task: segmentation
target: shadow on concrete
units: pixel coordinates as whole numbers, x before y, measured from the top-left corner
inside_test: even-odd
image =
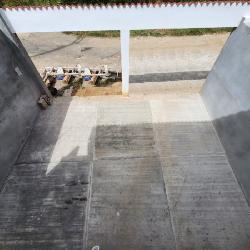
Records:
[[[6,185],[4,190],[0,195],[1,208],[0,211],[0,224],[5,226],[1,228],[0,239],[0,248],[7,250],[17,248],[21,250],[42,249],[82,249],[84,243],[85,216],[87,207],[90,166],[89,161],[69,162],[63,160],[56,164],[52,171],[46,175],[47,163],[25,164],[19,164],[15,166]],[[78,151],[77,146],[67,157],[77,157]]]
[[[67,47],[69,47],[75,44],[77,44],[83,40],[83,37],[77,37],[74,41],[68,44],[59,46],[58,47],[51,50],[50,50],[36,54],[31,56],[31,58],[37,57],[43,55],[51,53],[55,51],[57,51],[63,49]],[[89,50],[89,48],[88,48],[85,50],[83,51]]]
[[[0,195],[0,223],[5,226],[1,228],[0,239],[0,247],[6,250],[17,248],[21,250],[45,249],[82,249],[84,244],[85,234],[87,206],[89,191],[90,174],[93,155],[91,135],[90,135],[88,155],[82,155],[79,152],[80,147],[76,143],[69,154],[63,156],[59,162],[51,162],[53,152],[61,136],[60,132],[64,123],[72,98],[57,99],[47,110],[41,112],[31,133],[21,152],[17,161],[10,174]],[[67,141],[65,141],[65,148],[67,145]]]
[[[206,79],[208,75],[209,71],[190,71],[186,72],[181,72],[161,73],[151,73],[140,75],[130,75],[130,83],[135,83],[154,82],[162,82],[169,81],[188,80],[197,80]]]
[[[0,196],[0,222],[3,227],[0,234],[0,247],[6,250],[17,248],[21,250],[42,249],[82,249],[85,244],[86,228],[88,228],[88,246],[100,245],[102,249],[137,249],[149,249],[153,246],[158,249],[175,248],[169,206],[174,214],[174,226],[177,240],[181,235],[181,247],[191,249],[213,248],[235,246],[245,247],[250,242],[241,216],[246,217],[244,203],[235,203],[235,194],[243,200],[227,161],[222,147],[210,122],[174,122],[154,124],[146,123],[123,125],[111,125],[97,126],[89,138],[90,149],[94,144],[94,149],[88,151],[88,155],[80,155],[77,141],[69,154],[61,158],[60,162],[51,162],[52,153],[59,136],[71,99],[53,104],[62,106],[45,111],[41,115],[28,140]],[[90,176],[93,180],[92,193],[92,201],[89,220],[85,217],[87,212]],[[94,164],[94,175],[91,177],[91,164]],[[168,185],[169,199],[167,199],[165,185]],[[47,173],[48,166],[54,164],[51,170]],[[229,239],[226,235],[239,235]],[[206,214],[205,218],[199,219],[201,214]],[[221,202],[217,201],[220,192]],[[93,158],[93,151],[95,152],[95,162]],[[35,162],[33,156],[40,160]],[[90,137],[95,137],[94,143]],[[181,213],[185,210],[191,213]],[[226,225],[223,231],[221,225]]]
[[[0,83],[0,160],[0,189],[4,183],[5,179],[15,162],[20,150],[28,136],[40,111],[37,101],[42,94],[50,95],[35,67],[31,61],[18,38],[8,30],[8,28],[0,14],[0,72],[1,76]]]
[[[97,243],[104,249],[131,249],[151,249],[153,245],[155,249],[172,249],[176,248],[175,242],[180,249],[219,249],[236,248],[247,249],[250,243],[248,235],[249,228],[246,216],[249,220],[248,207],[243,194],[236,181],[222,146],[210,121],[201,122],[197,121],[184,122],[148,123],[121,125],[97,126],[95,144],[95,158],[93,174],[92,199],[89,222],[88,241],[89,249]],[[229,234],[236,237],[227,238]],[[169,222],[171,215],[173,224]],[[166,200],[165,190],[169,199]],[[222,231],[221,225],[225,225]],[[238,239],[239,231],[241,235]]]
[[[47,107],[49,108],[41,111],[37,119],[28,139],[25,144],[18,158],[17,162],[18,164],[25,163],[43,163],[50,162],[56,144],[59,139],[60,132],[65,120],[72,99],[71,97],[63,98],[58,97],[51,106]]]
[[[227,155],[229,161],[233,169],[239,183],[242,188],[249,205],[250,203],[250,142],[250,135],[249,131],[250,127],[250,110],[244,111],[214,120],[213,122],[219,137],[223,145]]]

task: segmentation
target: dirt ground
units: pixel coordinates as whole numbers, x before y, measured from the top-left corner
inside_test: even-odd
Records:
[[[72,66],[79,64],[85,67],[97,67],[106,64],[112,69],[120,69],[120,48],[119,39],[109,38],[110,39],[86,37],[88,38],[79,38],[73,35],[67,35],[63,33],[28,33],[26,34],[19,34],[19,36],[37,68],[41,71],[47,66]]]
[[[93,96],[110,95],[120,95],[122,94],[121,89],[121,82],[117,82],[113,84],[108,86],[102,87],[96,87],[98,86],[91,87],[87,87],[79,89],[74,94],[74,96]]]
[[[176,37],[133,37],[130,41],[130,75],[135,77],[140,81],[133,81],[130,85],[130,94],[147,94],[164,91],[194,91],[198,91],[201,87],[205,78],[202,81],[198,76],[200,72],[209,72],[230,33],[223,34],[218,34],[198,36]],[[18,34],[37,68],[41,72],[48,66],[73,66],[79,64],[85,67],[97,67],[107,64],[110,69],[114,70],[121,71],[120,41],[119,38],[105,38],[91,37],[79,38],[73,35],[67,35],[63,33],[30,33],[26,34]],[[89,95],[94,94],[98,95],[121,94],[120,84],[116,84],[115,86],[102,88],[84,89],[79,92],[79,95]],[[193,78],[185,79],[186,73],[191,71]],[[162,77],[162,74],[168,74],[172,74],[170,80],[168,75]],[[161,78],[157,79],[157,74],[161,74]],[[178,74],[175,78],[175,73]],[[147,75],[146,79],[143,78]]]

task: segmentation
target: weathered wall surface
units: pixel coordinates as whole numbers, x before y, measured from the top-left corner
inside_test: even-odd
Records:
[[[202,96],[208,111],[212,119],[214,119],[214,124],[218,134],[227,154],[229,161],[244,192],[249,203],[250,201],[250,116],[250,19],[244,19],[236,30],[231,35],[227,41],[205,83],[202,92]]]
[[[46,92],[41,80],[35,68],[21,44],[18,38],[10,33],[0,16],[0,96],[0,188],[3,183],[18,155],[20,149],[27,137],[40,110],[37,104],[37,100],[41,94]]]

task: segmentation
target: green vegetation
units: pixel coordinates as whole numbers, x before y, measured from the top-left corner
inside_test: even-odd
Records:
[[[172,1],[164,0],[161,1],[157,0],[119,0],[0,0],[0,7],[9,6],[28,6],[43,5],[47,5],[66,4],[73,4],[71,5],[78,4],[105,4],[110,3],[108,4],[119,3],[150,3],[148,2],[155,3],[164,2],[168,2]],[[197,1],[197,2],[201,0],[172,0],[174,2],[188,2],[192,1],[193,2]],[[202,0],[200,1],[204,1],[206,0]]]
[[[61,4],[65,1],[61,0],[2,0],[0,4],[2,6],[0,7],[13,6],[27,6],[44,5],[50,5]]]
[[[143,36],[152,36],[156,37],[169,36],[190,36],[201,35],[210,34],[221,33],[232,32],[234,28],[209,28],[203,29],[197,28],[195,29],[163,29],[157,30],[159,29],[151,30],[139,30],[131,31],[131,35],[132,37]],[[120,35],[119,31],[92,31],[90,32],[64,32],[67,34],[73,34],[79,37],[85,37],[89,36],[96,37],[119,37]]]
[[[212,34],[219,33],[232,32],[233,29],[231,28],[206,28],[202,29],[198,28],[194,28],[190,29],[171,29],[151,30],[141,30],[133,31],[131,32],[131,36],[153,36],[157,37],[166,36],[192,36],[199,35]]]
[[[63,32],[66,34],[71,34],[75,35],[79,37],[91,37],[89,36],[94,37],[118,37],[120,36],[120,32],[118,31],[92,31],[88,32],[82,31],[78,31],[80,32]]]

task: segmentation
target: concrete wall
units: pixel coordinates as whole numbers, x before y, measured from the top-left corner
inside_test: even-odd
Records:
[[[46,90],[39,75],[19,40],[15,35],[11,34],[0,16],[0,96],[0,188],[4,181],[16,159],[21,148],[27,137],[40,110],[37,104],[37,100],[41,94],[46,92]]]
[[[0,10],[11,24],[13,28],[13,32],[19,33],[26,32],[52,32],[75,31],[110,30],[126,30],[149,29],[169,29],[192,28],[236,27],[240,22],[241,18],[250,14],[250,4],[245,2],[237,2],[233,3],[229,2],[221,3],[212,2],[208,3],[200,3],[167,4],[156,4],[148,6],[144,4],[140,5],[108,6],[58,6],[42,7],[38,8],[34,7],[5,8]]]
[[[227,154],[229,161],[244,192],[249,203],[250,201],[250,24],[249,19],[243,19],[239,26],[231,35],[227,41],[205,83],[202,92],[202,96],[209,113],[214,122],[215,127]]]

